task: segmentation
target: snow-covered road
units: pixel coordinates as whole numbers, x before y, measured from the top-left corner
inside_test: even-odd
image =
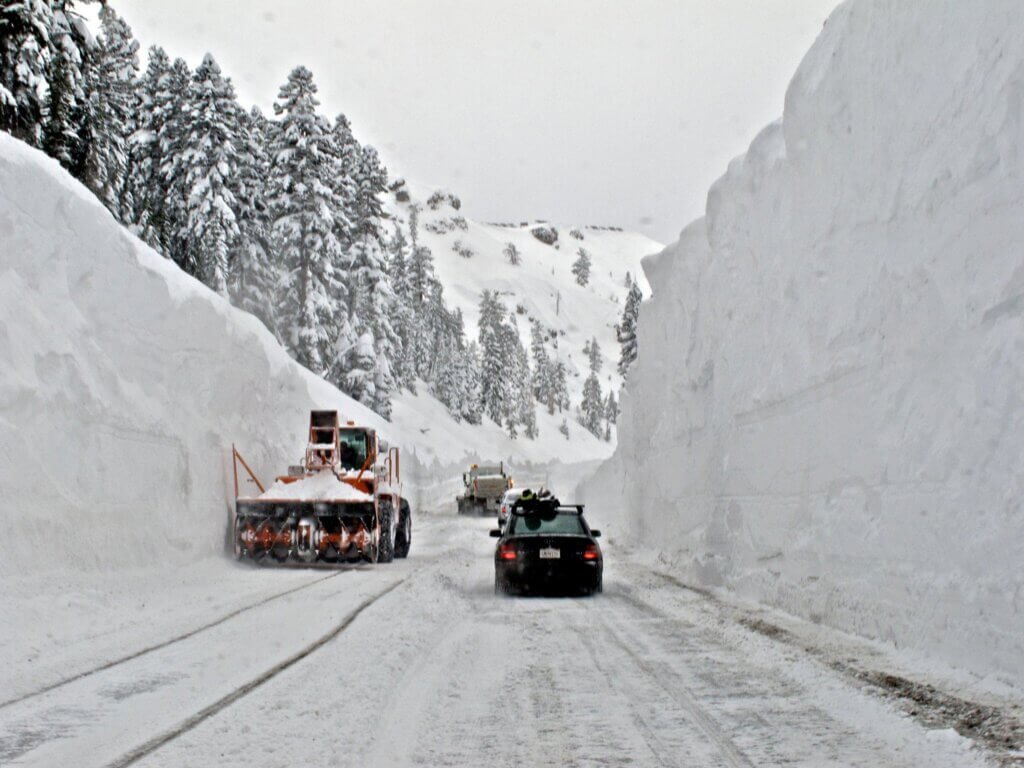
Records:
[[[621,765],[656,766],[970,766],[985,763],[952,731],[926,729],[884,700],[864,691],[811,655],[742,626],[716,603],[616,554],[614,543],[608,543],[604,594],[590,599],[497,598],[493,593],[491,521],[435,516],[420,519],[410,559],[387,566],[335,570],[253,569],[226,562],[213,565],[220,577],[206,585],[216,609],[192,586],[183,601],[158,603],[144,624],[127,626],[124,646],[85,640],[61,650],[61,676],[43,665],[39,674],[20,665],[0,677],[0,765],[21,766],[516,766]],[[252,594],[253,580],[278,586],[261,596]]]

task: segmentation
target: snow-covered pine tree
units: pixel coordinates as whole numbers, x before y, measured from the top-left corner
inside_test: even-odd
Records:
[[[533,363],[531,389],[536,400],[548,406],[549,413],[553,413],[554,404],[552,395],[553,391],[551,384],[551,364],[546,347],[542,326],[538,320],[531,318],[531,344],[530,349]]]
[[[53,154],[79,181],[85,177],[85,143],[83,137],[87,134],[86,83],[86,69],[94,53],[96,43],[83,17],[74,10],[74,0],[49,0],[51,13],[50,44],[50,61],[60,57],[66,78],[66,90],[59,80],[51,81],[59,86],[55,94],[52,89],[48,97],[48,108],[44,128],[46,140],[65,154]]]
[[[572,273],[574,274],[576,282],[581,286],[586,286],[589,282],[592,263],[591,255],[581,246],[578,250],[578,256],[572,267]]]
[[[429,370],[431,366],[431,341],[433,337],[432,316],[428,311],[428,307],[434,286],[437,282],[434,270],[432,253],[427,246],[414,246],[409,261],[409,280],[411,305],[413,313],[411,351],[417,376],[425,380],[429,379]]]
[[[163,241],[164,229],[164,201],[166,196],[161,171],[164,160],[159,137],[168,112],[167,84],[171,74],[171,61],[162,47],[154,46],[149,49],[147,67],[137,85],[138,107],[136,117],[136,129],[128,141],[132,172],[127,181],[133,203],[133,211],[124,213],[129,217],[132,230],[142,239],[163,255],[168,255],[167,244]]]
[[[254,107],[240,122],[241,134],[238,149],[238,167],[235,188],[239,234],[229,259],[229,290],[233,303],[260,318],[271,331],[277,333],[274,294],[279,275],[274,263],[274,251],[270,243],[270,217],[264,194],[269,166],[267,147],[269,124],[266,118],[258,108]]]
[[[616,327],[617,338],[621,348],[618,369],[619,374],[625,379],[631,366],[638,354],[637,343],[637,324],[642,295],[637,282],[632,282],[625,303],[622,320]]]
[[[497,424],[502,425],[507,411],[509,390],[504,368],[509,355],[506,346],[507,338],[503,333],[505,309],[495,293],[485,289],[482,295],[478,338],[481,356],[480,390],[482,411]]]
[[[341,353],[355,340],[343,338],[344,331],[340,331],[339,300],[346,294],[337,277],[337,265],[342,251],[334,232],[334,218],[341,208],[331,180],[333,148],[329,128],[317,115],[316,87],[311,71],[301,66],[291,72],[275,103],[275,113],[281,117],[273,126],[269,146],[271,164],[268,176],[272,231],[283,270],[279,312],[280,330],[285,342],[298,362],[319,374],[324,374],[330,362]]]
[[[51,51],[47,68],[47,78],[48,86],[45,109],[46,120],[42,128],[41,146],[44,152],[57,160],[66,168],[71,167],[73,152],[78,139],[72,132],[73,87],[65,52],[59,48],[55,48]]]
[[[596,374],[600,372],[603,364],[603,357],[596,337],[593,337],[591,341],[585,343],[583,351],[587,359],[590,372]]]
[[[503,253],[511,265],[516,266],[520,265],[522,260],[520,251],[512,241],[506,243]]]
[[[362,234],[350,248],[348,273],[350,322],[361,339],[368,332],[373,340],[375,360],[369,372],[375,385],[371,392],[365,385],[360,384],[359,389],[365,393],[362,397],[354,392],[346,392],[370,407],[381,406],[373,409],[384,415],[390,413],[390,398],[396,387],[392,377],[391,361],[398,358],[401,347],[401,341],[391,323],[396,298],[387,275],[385,256],[377,240],[367,234]],[[352,381],[352,376],[346,373],[345,382]]]
[[[190,92],[190,118],[178,151],[171,159],[172,174],[184,178],[185,206],[182,237],[187,243],[198,270],[197,276],[213,290],[224,296],[228,294],[228,266],[229,254],[240,234],[237,215],[238,203],[235,193],[240,165],[239,148],[244,132],[242,125],[243,113],[235,98],[234,89],[229,79],[223,77],[219,66],[211,54],[207,54],[194,74]]]
[[[603,434],[602,425],[605,415],[605,402],[602,395],[598,375],[603,363],[602,355],[596,337],[584,345],[584,353],[588,360],[590,373],[584,384],[582,401],[580,408],[580,423],[589,431],[600,439]]]
[[[52,20],[52,12],[47,0],[8,0],[0,6],[0,128],[34,146],[40,146],[42,139],[44,97]]]
[[[463,356],[460,360],[460,393],[461,413],[464,419],[470,424],[479,425],[482,420],[482,409],[480,391],[481,368],[480,363],[480,348],[475,340],[466,346]]]
[[[382,196],[387,192],[387,171],[381,162],[377,151],[371,146],[361,146],[359,150],[353,178],[355,183],[355,219],[353,223],[356,237],[371,238],[378,242],[382,239],[381,226],[384,219]]]
[[[126,22],[117,15],[109,5],[103,4],[100,10],[101,33],[85,71],[85,90],[84,119],[79,135],[81,141],[83,181],[119,220],[127,221],[132,214],[122,210],[122,200],[127,176],[129,136],[134,132],[136,105],[135,81],[139,66],[137,53],[139,46]]]
[[[355,176],[358,164],[360,147],[351,130],[350,123],[344,114],[338,114],[331,128],[332,139],[331,143],[333,168],[332,179],[333,187],[340,209],[335,218],[335,235],[344,250],[350,248],[357,238],[357,187]]]
[[[560,412],[570,408],[570,401],[567,383],[567,374],[565,364],[560,360],[554,362],[551,368],[551,391],[547,405],[550,413],[553,414],[554,410],[551,404],[553,402]]]
[[[393,234],[388,243],[388,269],[392,290],[395,296],[392,312],[391,322],[399,341],[396,359],[392,363],[396,387],[415,393],[416,365],[414,350],[416,320],[412,303],[412,290],[409,273],[409,245],[401,228],[396,224]]]
[[[580,423],[590,432],[600,439],[603,433],[602,424],[605,409],[597,373],[591,372],[584,384],[582,400],[580,408]]]
[[[180,154],[189,125],[192,75],[191,71],[184,59],[178,58],[173,61],[169,74],[159,80],[159,99],[153,107],[161,113],[160,119],[155,122],[161,164],[158,177],[152,182],[160,185],[161,211],[159,219],[153,221],[154,236],[165,248],[164,253],[189,274],[197,276],[199,271],[195,260],[190,252],[188,241],[185,237],[187,213],[187,190],[184,175],[176,174],[175,158]]]
[[[605,409],[605,417],[608,423],[616,425],[619,412],[619,405],[616,399],[614,390],[610,389],[607,397]]]
[[[527,438],[532,440],[537,438],[539,433],[536,418],[536,403],[531,384],[533,378],[530,368],[528,354],[520,339],[519,334],[515,327],[514,317],[509,329],[514,337],[514,364],[513,368],[515,372],[513,384],[515,392],[515,418],[522,427]]]

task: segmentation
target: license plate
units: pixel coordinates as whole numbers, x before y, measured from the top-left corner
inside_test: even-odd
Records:
[[[543,548],[539,550],[539,555],[541,559],[560,559],[560,550],[556,548]]]

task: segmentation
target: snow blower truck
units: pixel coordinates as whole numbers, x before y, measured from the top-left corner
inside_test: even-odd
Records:
[[[302,464],[289,467],[287,475],[277,477],[273,485],[265,489],[236,448],[232,446],[236,503],[233,530],[233,549],[237,559],[276,562],[391,562],[394,557],[404,558],[410,550],[412,527],[410,504],[401,495],[399,451],[379,438],[375,430],[348,421],[343,424],[336,410],[313,410],[310,415],[309,436]],[[239,497],[239,463],[260,492],[259,496]]]

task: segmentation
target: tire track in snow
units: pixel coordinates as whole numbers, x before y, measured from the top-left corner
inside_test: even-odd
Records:
[[[108,764],[107,768],[126,768],[152,753],[191,730],[240,699],[251,693],[262,685],[309,656],[339,636],[368,608],[404,584],[412,576],[406,576],[379,592],[363,601],[330,630],[298,652],[267,670],[257,677],[195,713],[171,729],[147,741],[116,760]]]
[[[233,610],[219,618],[186,632],[147,647],[47,685],[34,691],[0,702],[0,710],[50,692],[85,678],[121,665],[188,639],[221,625],[238,616],[277,600],[341,575],[348,571],[340,570],[327,576],[312,580]]]
[[[698,727],[717,748],[723,759],[730,768],[755,768],[753,763],[743,754],[729,736],[679,681],[679,685],[669,685],[662,674],[623,640],[604,615],[600,615],[599,619],[605,631],[605,636],[617,647],[626,654],[647,679],[663,691],[683,709],[687,712]],[[623,601],[635,607],[636,603],[628,598]]]

